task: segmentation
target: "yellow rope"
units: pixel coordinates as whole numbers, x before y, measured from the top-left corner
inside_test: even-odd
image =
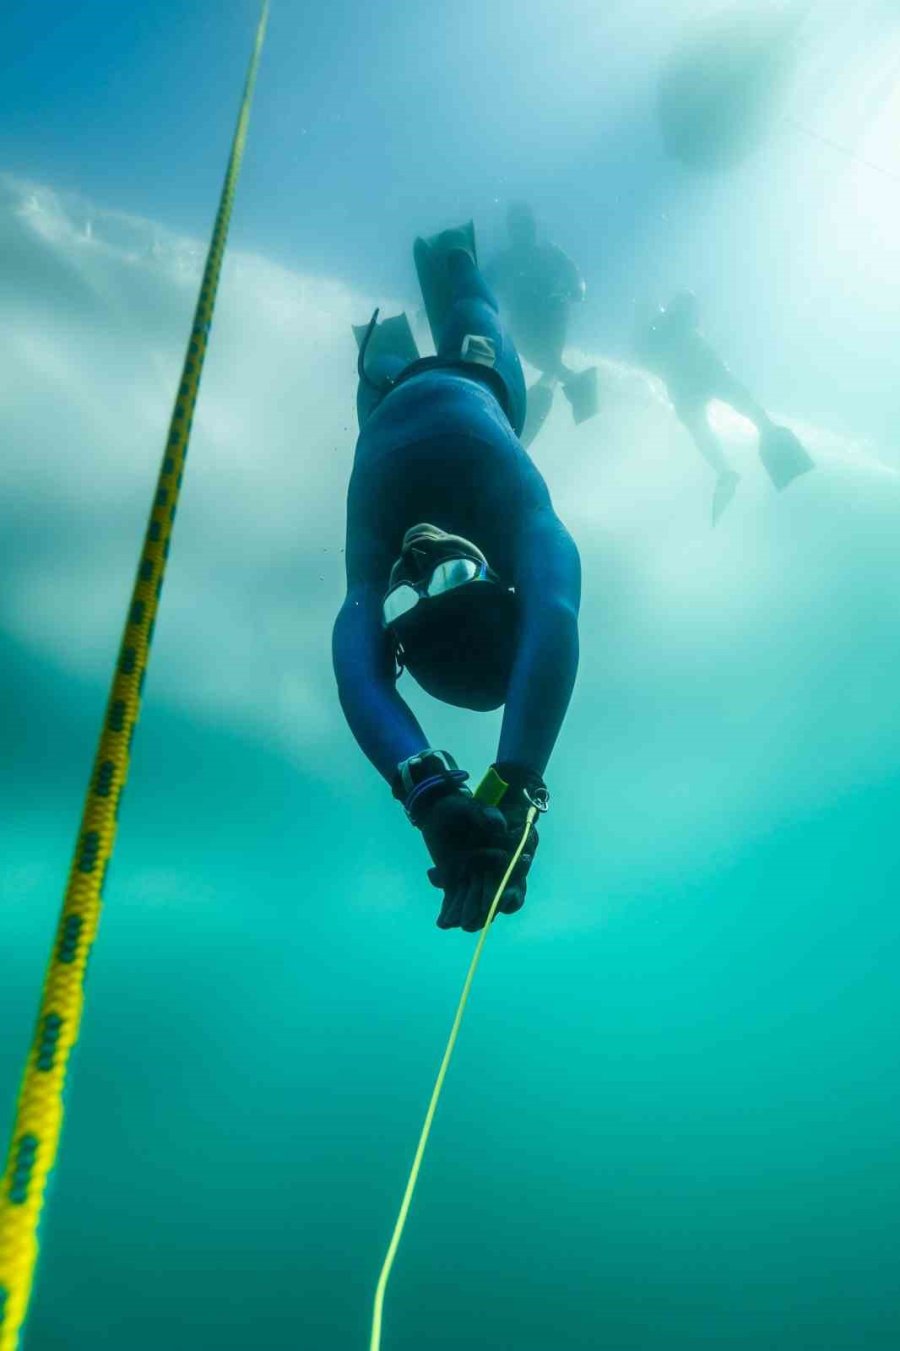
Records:
[[[269,0],[263,0],[254,46],[177,396],[87,795],[56,937],[48,965],[35,1033],[22,1080],[11,1143],[0,1190],[0,1351],[15,1351],[28,1308],[38,1250],[37,1233],[47,1180],[56,1158],[63,1119],[63,1098],[69,1057],[77,1039],[83,1004],[86,967],[99,922],[104,876],[113,851],[119,802],[129,767],[131,737],[138,719],[140,700],[212,316],[236,186],[245,146],[251,105],[268,15]]]
[[[434,1086],[396,1222],[376,1288],[369,1351],[380,1351],[384,1295],[409,1211],[442,1089],[458,1035],[474,978],[490,926],[493,921],[503,894],[522,853],[538,811],[537,807],[531,805],[521,839],[493,899],[485,924],[480,934],[465,980],[446,1047]]]

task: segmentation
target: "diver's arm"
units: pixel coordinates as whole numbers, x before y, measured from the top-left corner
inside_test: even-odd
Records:
[[[336,621],[333,634],[333,661],[341,705],[350,728],[362,751],[387,781],[391,782],[401,762],[427,748],[428,742],[414,715],[397,692],[393,647],[382,626],[382,589],[366,583],[358,583],[350,588]]]
[[[580,559],[574,542],[548,503],[528,511],[519,528],[515,581],[519,610],[519,642],[508,690],[497,758],[498,762],[510,763],[543,774],[564,719],[574,684],[578,662],[578,612],[580,601]]]

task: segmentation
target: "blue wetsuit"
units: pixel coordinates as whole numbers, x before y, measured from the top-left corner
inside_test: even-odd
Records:
[[[517,764],[543,774],[568,706],[578,663],[577,616],[580,598],[580,563],[575,543],[554,512],[547,487],[516,436],[524,420],[525,388],[518,356],[500,321],[496,301],[471,259],[461,252],[450,255],[453,301],[441,333],[437,354],[449,365],[424,367],[381,398],[363,386],[358,402],[362,424],[348,494],[346,559],[348,591],[334,629],[334,664],[343,711],[361,749],[389,782],[399,763],[431,744],[397,690],[393,643],[382,625],[382,601],[407,528],[424,521],[475,542],[504,581],[516,588],[519,639],[507,692],[497,761]],[[468,334],[490,337],[497,355],[494,370],[458,363],[462,340]],[[397,377],[403,364],[386,358],[375,375]]]

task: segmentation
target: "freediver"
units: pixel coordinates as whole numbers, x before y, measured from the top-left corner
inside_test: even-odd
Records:
[[[519,441],[527,398],[520,360],[477,263],[472,224],[415,242],[414,255],[437,356],[420,359],[405,314],[357,330],[359,435],[348,492],[346,557],[347,593],[334,628],[333,659],[342,709],[358,743],[421,832],[432,859],[429,880],[444,893],[438,926],[474,931],[483,927],[492,898],[522,834],[530,804],[546,807],[545,769],[569,704],[578,662],[579,556],[574,542],[554,511],[547,487]],[[450,753],[434,749],[396,687],[404,667],[433,697],[473,711],[504,707],[496,760],[474,795]],[[509,915],[522,906],[538,836],[534,828],[498,907]]]
[[[598,403],[596,366],[577,373],[565,365],[563,359],[571,307],[584,301],[586,284],[574,262],[556,244],[539,240],[536,220],[532,208],[523,202],[510,203],[507,213],[508,247],[492,259],[484,275],[502,302],[514,341],[525,359],[541,372],[540,378],[528,391],[527,414],[521,442],[528,447],[542,427],[552,407],[555,389],[559,383],[570,403],[576,425],[595,415]]]
[[[698,300],[693,291],[678,292],[666,307],[660,307],[649,323],[641,323],[635,343],[637,355],[651,371],[664,381],[676,414],[716,475],[711,522],[715,525],[735,494],[740,477],[728,461],[719,440],[708,422],[708,406],[714,399],[723,402],[752,422],[758,433],[760,458],[776,489],[781,490],[797,476],[813,468],[815,464],[793,432],[773,422],[752,394],[732,373],[700,331]]]

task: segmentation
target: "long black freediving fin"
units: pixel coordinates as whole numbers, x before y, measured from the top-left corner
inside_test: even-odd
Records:
[[[815,468],[815,463],[796,435],[788,427],[773,425],[761,431],[759,439],[759,457],[777,491],[781,491],[797,477]]]
[[[398,357],[406,364],[419,360],[419,354],[415,339],[405,312],[378,322],[352,326],[358,349],[361,349],[371,327],[371,335],[366,346],[366,357],[375,360],[380,357],[393,356]]]
[[[534,440],[543,426],[552,408],[554,397],[554,386],[540,379],[527,392],[527,403],[525,423],[520,438],[522,445],[527,448]]]
[[[470,221],[461,226],[427,238],[417,237],[414,246],[414,260],[425,308],[435,347],[439,346],[445,319],[452,302],[452,296],[446,261],[447,253],[454,248],[464,248],[477,261],[474,226],[474,222]]]

